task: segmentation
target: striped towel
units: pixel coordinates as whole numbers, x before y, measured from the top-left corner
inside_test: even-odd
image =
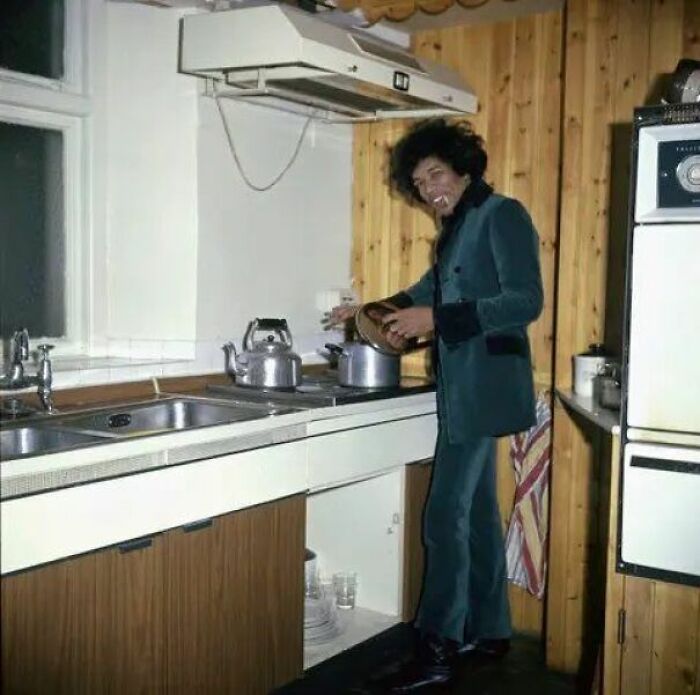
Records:
[[[527,431],[511,436],[510,453],[515,473],[516,487],[513,511],[510,520],[506,541],[507,574],[509,580],[539,598],[543,597],[545,586],[546,566],[548,506],[552,416],[547,397],[540,393],[536,406],[536,424]]]

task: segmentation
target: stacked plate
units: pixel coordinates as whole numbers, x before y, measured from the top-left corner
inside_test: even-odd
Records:
[[[304,640],[306,645],[316,645],[328,642],[335,638],[340,632],[335,607],[331,598],[322,597],[320,598],[306,598],[305,603],[304,626]]]

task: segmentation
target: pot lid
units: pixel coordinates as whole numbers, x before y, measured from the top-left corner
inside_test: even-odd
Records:
[[[600,343],[593,343],[589,344],[589,348],[587,352],[580,353],[580,356],[593,357],[593,356],[600,357],[608,357],[612,355],[607,349],[604,344]]]

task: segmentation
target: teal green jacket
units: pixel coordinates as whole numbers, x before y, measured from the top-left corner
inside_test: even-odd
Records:
[[[527,212],[517,200],[494,194],[488,185],[479,179],[468,187],[453,214],[445,220],[437,243],[435,263],[416,284],[390,299],[400,306],[433,306],[434,312],[439,408],[442,425],[446,425],[449,441],[458,442],[478,436],[495,436],[526,430],[535,423],[535,399],[527,325],[539,316],[544,303],[539,261],[538,235]]]

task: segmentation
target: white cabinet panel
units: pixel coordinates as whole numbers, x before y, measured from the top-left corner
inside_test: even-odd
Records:
[[[700,577],[700,515],[697,510],[700,504],[700,450],[645,444],[632,443],[625,446],[623,481],[621,544],[621,558],[624,562],[667,571],[679,572]]]
[[[5,501],[2,505],[1,544],[2,574],[85,552],[188,523],[304,491],[306,487],[305,466],[305,444],[304,440],[167,468]]]
[[[437,431],[437,420],[433,414],[424,416],[388,422],[377,425],[346,430],[308,438],[309,489],[314,490],[377,474],[403,464],[433,457]]]
[[[652,225],[635,228],[632,264],[632,300],[630,320],[627,423],[631,427],[686,432],[700,432],[700,360],[697,354],[700,337],[700,224]]]
[[[390,473],[311,495],[307,499],[307,547],[317,553],[317,566],[322,576],[330,577],[334,572],[351,571],[358,574],[357,605],[385,614],[399,616],[401,603],[401,550],[403,542],[403,483],[404,467]]]

